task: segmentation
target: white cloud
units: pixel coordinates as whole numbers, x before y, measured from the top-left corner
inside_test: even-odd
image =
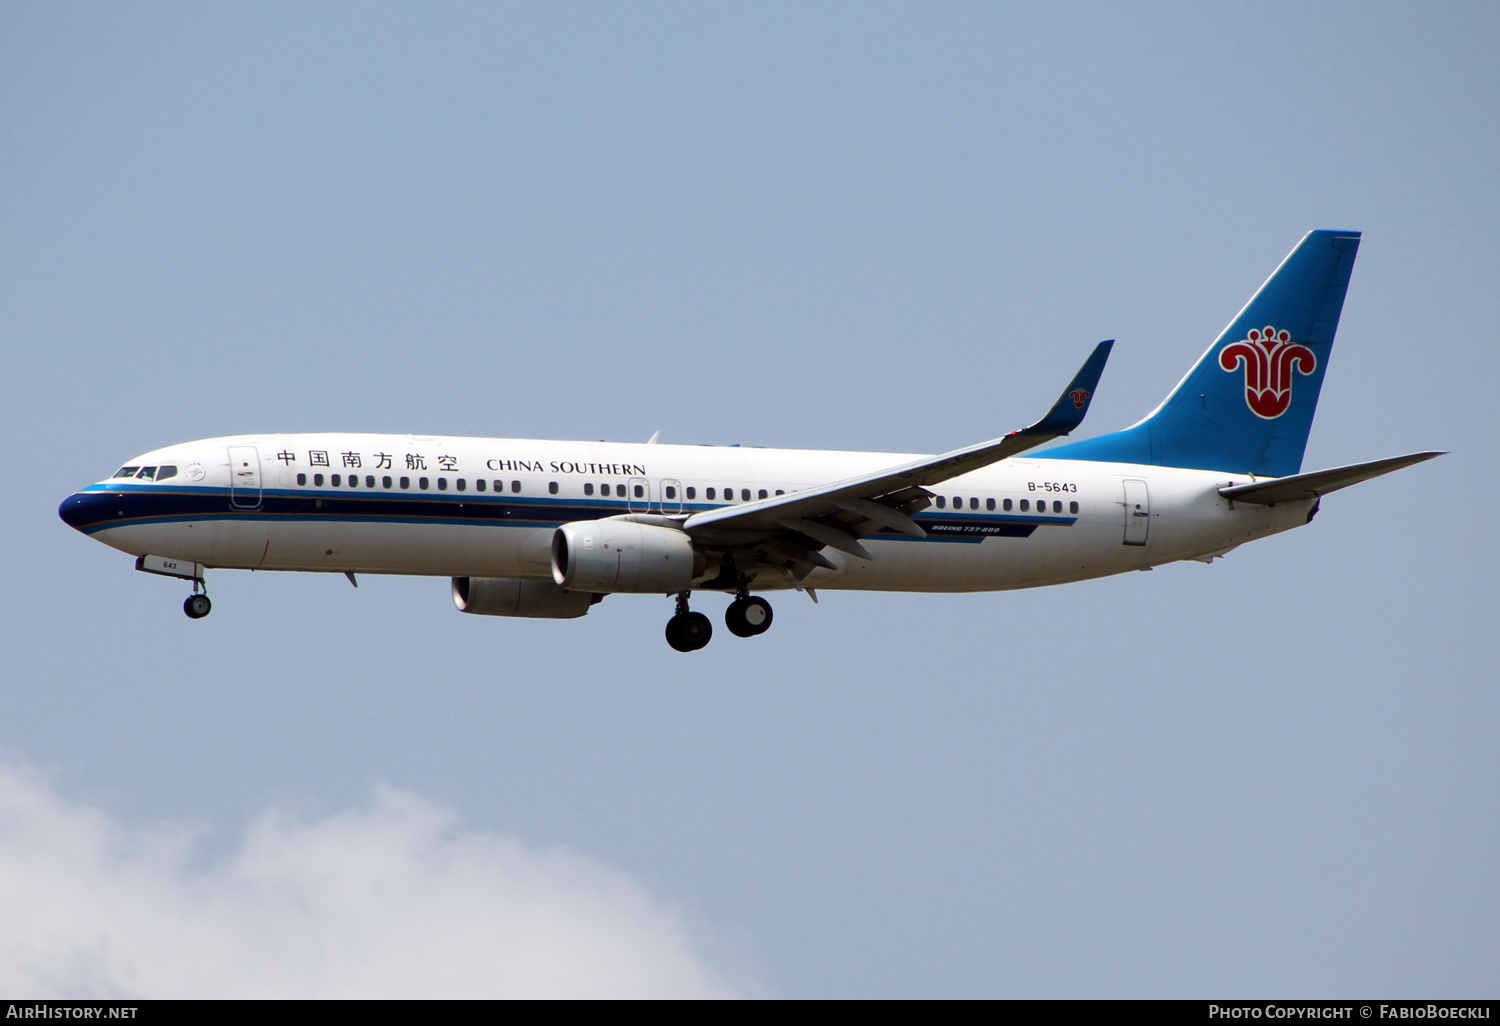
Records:
[[[0,763],[0,993],[66,997],[733,996],[738,989],[707,964],[686,922],[625,874],[577,854],[456,828],[452,816],[412,793],[382,788],[369,808],[302,823],[271,813],[249,826],[242,849],[222,865],[195,868],[190,837],[123,826],[99,810],[65,800],[38,773],[12,762]]]

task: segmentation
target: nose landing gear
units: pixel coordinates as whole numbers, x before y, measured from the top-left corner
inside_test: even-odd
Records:
[[[667,641],[672,648],[680,652],[691,652],[705,647],[712,638],[712,624],[704,614],[691,612],[688,605],[689,593],[685,591],[678,594],[675,614],[668,622],[665,633]]]
[[[204,618],[211,612],[212,604],[207,595],[204,568],[200,563],[174,558],[147,554],[137,558],[135,568],[139,571],[189,581],[192,585],[192,592],[183,604],[184,613],[193,620]]]
[[[184,602],[183,607],[185,614],[191,619],[195,620],[204,618],[211,612],[212,604],[207,594],[205,581],[200,577],[192,578],[192,593]]]

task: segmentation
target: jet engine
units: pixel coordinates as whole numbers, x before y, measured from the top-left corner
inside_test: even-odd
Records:
[[[454,577],[452,581],[453,604],[461,611],[470,614],[539,618],[576,618],[585,615],[592,605],[602,600],[602,595],[581,591],[568,591],[549,582],[501,578]]]
[[[688,535],[680,529],[615,519],[567,523],[556,529],[552,544],[553,579],[563,588],[592,592],[669,593],[684,591],[706,567],[706,557],[696,551]]]

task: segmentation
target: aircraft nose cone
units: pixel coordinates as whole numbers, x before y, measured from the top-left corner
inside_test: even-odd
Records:
[[[63,501],[58,510],[59,517],[70,526],[81,531],[105,517],[100,502],[107,503],[109,499],[96,493],[79,492],[71,495]]]

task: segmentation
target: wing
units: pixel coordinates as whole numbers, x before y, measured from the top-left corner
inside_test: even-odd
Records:
[[[1113,339],[1099,344],[1046,416],[1031,426],[1004,436],[944,454],[779,497],[702,512],[687,518],[682,527],[699,542],[710,548],[740,548],[753,553],[755,561],[787,570],[798,580],[817,566],[836,567],[819,551],[826,546],[866,559],[873,558],[857,539],[884,528],[919,537],[926,534],[910,517],[928,506],[931,496],[923,488],[987,466],[1072,432],[1084,419],[1113,344]]]

